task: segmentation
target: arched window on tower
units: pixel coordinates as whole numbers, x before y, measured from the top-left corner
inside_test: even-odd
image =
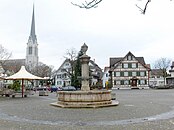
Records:
[[[29,54],[32,54],[32,47],[29,47]]]

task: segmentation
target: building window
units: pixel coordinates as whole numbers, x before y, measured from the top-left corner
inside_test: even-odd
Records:
[[[65,66],[69,66],[69,63],[65,63]]]
[[[60,73],[58,76],[57,74],[57,79],[62,77],[61,76]]]
[[[121,83],[121,81],[119,80],[114,80],[114,85],[120,85]]]
[[[124,76],[128,76],[128,72],[124,72]]]
[[[130,54],[127,58],[127,60],[130,60],[128,61],[132,60],[132,56]]]
[[[140,84],[143,85],[147,84],[146,83],[145,80],[140,80]]]
[[[57,81],[57,85],[62,85],[62,82],[61,81]]]
[[[114,72],[114,76],[116,77],[120,77],[120,72]]]
[[[132,63],[132,68],[136,68],[137,67],[136,63]]]
[[[62,78],[67,78],[67,74],[65,72],[62,76]]]
[[[128,64],[126,63],[124,63],[123,66],[123,68],[128,68]]]
[[[142,72],[140,72],[140,76],[145,76],[146,74],[144,71]]]
[[[32,54],[32,47],[29,47],[29,54]]]
[[[121,81],[120,80],[116,80],[116,85],[120,85],[121,83]]]
[[[128,85],[129,84],[129,80],[124,80],[124,85]]]
[[[138,76],[136,75],[137,73],[136,72],[132,72],[132,76]]]

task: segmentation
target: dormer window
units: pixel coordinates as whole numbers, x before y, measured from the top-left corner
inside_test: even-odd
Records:
[[[65,66],[69,66],[69,63],[65,63]]]
[[[128,61],[132,60],[132,56],[130,55],[128,55],[127,58],[127,60],[130,60]]]

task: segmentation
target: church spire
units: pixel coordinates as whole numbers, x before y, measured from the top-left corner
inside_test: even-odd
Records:
[[[30,38],[28,38],[34,42],[32,43],[35,43],[37,39],[36,40],[35,27],[35,22],[34,9],[34,3],[33,5],[33,9],[32,20],[31,27]]]

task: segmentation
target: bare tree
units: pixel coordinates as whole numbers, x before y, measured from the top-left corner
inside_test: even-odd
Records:
[[[65,59],[69,59],[70,61],[74,61],[75,60],[77,56],[77,52],[75,48],[70,48],[72,49],[68,49],[65,54],[64,57]]]
[[[51,77],[51,72],[52,74],[53,67],[51,66],[46,65],[46,64],[41,63],[36,67],[34,68],[32,72],[34,73],[32,74],[34,74],[41,77]]]
[[[4,71],[4,72],[1,73],[7,73],[5,74],[10,73],[11,73],[10,70],[9,72],[7,68],[9,67],[6,67],[6,63],[11,56],[12,56],[12,53],[10,52],[0,44],[0,66],[2,66],[2,67]],[[14,72],[12,72],[12,73],[13,73]]]
[[[65,69],[64,72],[65,70],[70,78],[73,73],[74,67],[74,63],[77,57],[77,52],[75,48],[71,48],[70,50],[69,48],[65,54],[64,58],[68,60],[69,60],[69,61],[71,65],[71,72]]]
[[[8,60],[12,55],[12,53],[10,52],[5,48],[1,45],[0,46],[0,64],[2,67],[5,63],[7,59]]]
[[[88,2],[86,1],[80,5],[81,4],[76,4],[72,2],[71,1],[72,4],[81,8],[90,9],[90,8],[94,8],[98,7],[98,4],[104,0],[91,0]],[[151,0],[147,0],[146,4],[145,4],[144,8],[139,7],[136,3],[136,5],[140,10],[141,13],[144,14],[146,13],[147,7],[149,3],[150,1],[151,3]],[[141,1],[143,0],[138,0]],[[171,1],[173,0],[169,0]]]
[[[164,78],[164,82],[165,84],[165,79],[167,76],[167,70],[170,66],[171,60],[166,58],[162,58],[158,59],[155,63],[154,67],[157,69],[160,69],[162,72]]]

